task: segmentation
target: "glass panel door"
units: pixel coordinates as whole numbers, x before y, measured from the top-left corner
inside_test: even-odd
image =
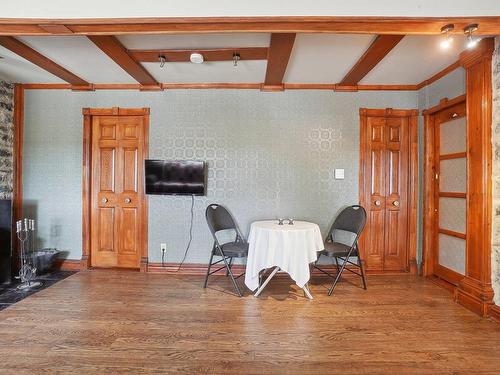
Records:
[[[435,242],[436,248],[436,255],[434,273],[438,276],[452,283],[459,279],[461,275],[465,274],[466,247],[467,187],[467,126],[465,114],[465,103],[455,108],[445,110],[436,117],[436,127],[435,131],[437,163],[436,168],[436,190],[437,234]]]

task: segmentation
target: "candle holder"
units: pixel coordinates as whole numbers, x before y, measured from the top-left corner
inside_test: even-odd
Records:
[[[16,287],[19,291],[41,286],[42,282],[33,280],[36,278],[36,268],[34,265],[34,243],[35,221],[32,219],[25,218],[16,222],[16,232],[20,245],[20,266],[19,275],[15,277],[21,280],[21,284]]]

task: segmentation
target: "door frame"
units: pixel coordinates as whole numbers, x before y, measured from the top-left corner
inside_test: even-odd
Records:
[[[92,154],[92,116],[143,116],[144,135],[143,154],[142,152],[140,163],[144,166],[144,160],[148,158],[149,154],[149,124],[150,108],[127,108],[114,107],[110,108],[83,108],[83,153],[82,176],[82,255],[80,269],[89,269],[91,265],[91,186],[92,182],[91,178]],[[141,249],[140,272],[146,272],[148,265],[148,201],[144,192],[139,198],[141,200],[143,209],[141,215],[141,229],[142,237],[139,245]]]
[[[364,207],[368,204],[365,200],[365,188],[367,183],[366,179],[368,167],[367,162],[368,157],[366,148],[365,148],[367,136],[366,131],[366,121],[367,117],[408,117],[408,123],[409,127],[408,132],[408,153],[409,157],[408,164],[409,168],[408,179],[408,235],[407,268],[411,274],[417,274],[418,270],[416,258],[417,248],[417,221],[418,199],[418,154],[419,150],[418,145],[418,109],[395,109],[391,108],[377,109],[360,108],[359,112],[360,116],[360,160],[359,183],[359,195],[360,205]],[[362,238],[359,246],[364,246],[364,238]],[[371,271],[376,272],[384,273],[384,271]],[[394,271],[389,272],[394,274]]]
[[[457,105],[466,104],[466,93],[452,99],[444,98],[435,106],[423,111],[424,119],[424,166],[423,209],[423,239],[422,243],[423,247],[422,252],[423,276],[434,276],[434,269],[435,251],[437,248],[437,241],[438,225],[435,213],[436,208],[436,166],[438,156],[437,153],[435,118],[440,112]],[[446,275],[448,282],[456,286],[464,276],[446,268],[440,267],[440,272]],[[468,202],[467,194],[465,199]]]

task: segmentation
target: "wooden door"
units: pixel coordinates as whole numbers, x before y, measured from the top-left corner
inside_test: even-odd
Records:
[[[360,198],[361,204],[367,211],[367,224],[360,241],[360,251],[367,270],[378,271],[409,271],[410,233],[410,216],[413,212],[409,199],[410,187],[415,178],[410,178],[410,134],[414,133],[415,117],[414,111],[398,110],[361,110],[361,158],[360,181]]]
[[[91,117],[91,131],[92,137],[91,154],[91,229],[91,267],[110,267],[139,268],[143,251],[144,240],[144,220],[146,220],[143,186],[143,159],[145,143],[145,122],[143,116],[121,115],[96,115]]]
[[[433,198],[434,217],[432,221],[432,233],[433,239],[431,243],[430,259],[432,274],[455,285],[464,277],[466,266],[467,204],[467,134],[466,103],[462,102],[441,110],[433,114],[434,148],[434,177]]]

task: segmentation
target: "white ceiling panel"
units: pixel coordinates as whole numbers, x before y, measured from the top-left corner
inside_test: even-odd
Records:
[[[458,60],[460,52],[464,50],[465,46],[465,38],[462,36],[454,36],[452,44],[447,50],[440,47],[442,36],[406,36],[399,43],[377,66],[360,81],[360,84],[417,84],[430,77],[454,62]]]
[[[86,37],[78,36],[52,36],[48,37],[26,37],[18,38],[26,44],[45,56],[87,81],[93,83],[135,83],[135,80],[131,77]]]
[[[370,45],[375,36],[369,35],[327,34],[298,34],[296,38],[284,80],[285,82],[294,83],[338,83],[348,72],[354,64]]]
[[[270,34],[266,33],[230,33],[226,34],[187,34],[165,35],[130,35],[118,36],[118,38],[126,48],[131,49],[187,49],[204,48],[208,49],[212,48],[253,47],[265,47],[269,46],[270,38]]]
[[[1,46],[0,48],[0,72],[0,79],[17,83],[64,83],[64,81],[22,58]]]
[[[189,62],[173,63],[166,63],[164,67],[160,68],[159,63],[142,63],[146,68],[159,82],[168,83],[238,83],[263,83],[267,64],[265,60],[253,60],[249,61],[240,61],[235,68],[232,61],[212,62],[206,62],[202,64],[194,64]]]

